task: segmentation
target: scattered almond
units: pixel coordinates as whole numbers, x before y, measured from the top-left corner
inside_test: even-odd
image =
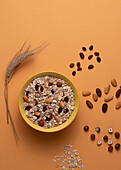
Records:
[[[108,84],[104,89],[104,93],[107,94],[109,93],[111,86]]]
[[[112,96],[106,96],[104,99],[105,102],[109,102],[109,101],[113,100],[114,97]]]
[[[84,96],[88,96],[92,93],[89,91],[83,91],[82,94]]]
[[[115,108],[117,109],[121,108],[121,101],[119,101],[118,103],[117,101]]]
[[[57,122],[61,121],[60,120],[60,119],[56,114],[54,117]]]
[[[116,87],[117,85],[117,81],[114,79],[112,79],[111,82],[112,86]]]
[[[46,83],[48,82],[44,83],[44,87],[47,88],[48,87],[48,83]]]
[[[35,117],[36,116],[40,116],[40,112],[34,112]]]
[[[45,100],[45,103],[52,103],[52,99],[49,98]]]
[[[25,95],[24,94],[23,98],[28,104],[29,102],[29,100],[27,96]]]
[[[60,101],[60,105],[63,109],[65,105],[63,101]]]
[[[96,103],[98,101],[98,97],[96,93],[93,93],[92,96],[93,99]]]

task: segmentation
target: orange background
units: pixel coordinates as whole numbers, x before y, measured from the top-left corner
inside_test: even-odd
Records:
[[[109,103],[109,108],[107,114],[104,115],[101,111],[101,105],[103,102],[104,96],[96,103],[94,105],[94,110],[89,110],[85,104],[85,98],[83,98],[81,94],[83,90],[95,91],[95,87],[99,87],[103,90],[105,85],[114,77],[118,82],[118,86],[121,85],[121,79],[120,75],[121,69],[121,51],[120,53],[121,45],[121,11],[121,1],[103,0],[99,1],[95,0],[87,0],[85,1],[79,0],[18,0],[19,1],[11,0],[11,1],[5,0],[0,2],[0,50],[0,82],[1,86],[0,91],[1,96],[0,105],[0,170],[28,170],[38,169],[43,170],[55,170],[55,164],[52,160],[56,154],[62,155],[63,153],[62,147],[64,145],[72,143],[74,147],[78,149],[86,170],[121,170],[121,163],[120,159],[121,155],[121,151],[118,152],[114,150],[112,154],[107,151],[107,144],[103,142],[102,146],[98,147],[96,143],[97,139],[102,139],[103,135],[107,134],[107,130],[110,126],[115,130],[121,132],[121,110],[116,111],[114,108],[117,98]],[[19,112],[18,105],[18,100],[19,92],[24,82],[31,76],[42,71],[50,71],[48,70],[60,72],[65,75],[73,81],[76,86],[79,93],[80,101],[80,105],[78,115],[72,124],[67,128],[60,132],[52,134],[46,134],[38,132],[29,127],[23,120]],[[7,125],[6,120],[6,109],[3,95],[5,72],[7,65],[14,55],[26,40],[34,47],[38,46],[41,41],[47,41],[50,45],[40,53],[24,62],[16,72],[9,84],[9,104],[12,116],[20,139],[18,143],[16,143],[11,125]],[[97,63],[94,58],[92,62],[87,61],[87,57],[84,61],[81,61],[78,54],[83,46],[89,47],[92,43],[94,46],[94,50],[100,52],[102,59],[101,64]],[[71,62],[76,62],[80,60],[84,71],[78,73],[76,77],[72,77],[71,70],[68,66]],[[90,141],[89,136],[97,125],[101,127],[101,132],[98,136],[96,133],[96,139],[94,142]],[[94,70],[88,71],[87,67],[89,63],[94,63],[95,67]],[[85,124],[88,124],[90,128],[90,132],[86,133],[82,129]],[[112,88],[111,93],[113,95],[117,88]],[[116,140],[112,134],[111,137],[115,145]],[[92,101],[91,96],[88,98]],[[117,142],[121,142],[120,138]],[[84,54],[90,54],[88,52]]]

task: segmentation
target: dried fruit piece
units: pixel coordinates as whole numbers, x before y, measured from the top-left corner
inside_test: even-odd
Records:
[[[82,68],[80,66],[78,69],[77,67],[77,71],[82,71]]]
[[[23,98],[28,104],[29,102],[29,98],[25,95],[24,94]]]
[[[98,134],[100,131],[100,127],[96,127],[95,130]]]
[[[97,143],[98,146],[101,146],[102,145],[102,141],[100,140],[98,140]]]
[[[93,99],[96,103],[98,101],[98,97],[96,93],[93,93],[92,96]]]
[[[89,91],[83,91],[82,94],[84,96],[88,96],[92,93]]]
[[[50,82],[49,81],[48,86],[52,86],[53,84],[54,83]]]
[[[85,132],[89,131],[89,126],[85,125],[87,126],[84,126],[83,128]]]
[[[103,139],[106,143],[108,140],[108,136],[106,134],[103,138]]]
[[[118,89],[116,92],[116,98],[119,98],[121,93],[121,89]]]
[[[93,46],[92,44],[89,48],[90,52],[91,51],[93,50]]]
[[[115,149],[118,150],[120,149],[120,144],[118,143],[115,145]]]
[[[94,54],[95,56],[99,56],[99,52],[95,52]]]
[[[39,85],[37,83],[35,86],[35,90],[38,91]]]
[[[112,79],[111,82],[112,86],[116,87],[117,85],[117,81],[114,79]]]
[[[101,58],[99,57],[97,57],[97,62],[100,63],[101,62]]]
[[[89,55],[88,58],[88,60],[91,60],[93,57],[93,55]]]
[[[29,92],[30,91],[25,91],[26,96],[28,96]]]
[[[29,105],[25,107],[25,110],[29,111],[32,107]]]
[[[44,83],[44,87],[47,88],[48,87],[48,83],[46,83],[48,82]]]
[[[108,148],[108,151],[111,152],[113,151],[113,146],[110,145]]]
[[[72,74],[74,77],[76,75],[76,71],[73,71]]]
[[[47,110],[47,106],[45,104],[43,107],[43,112],[45,112]]]
[[[105,102],[102,106],[102,109],[103,113],[107,113],[106,112],[108,108],[107,102],[106,104]]]
[[[108,84],[104,89],[104,93],[107,94],[109,93],[111,86]]]
[[[68,96],[67,95],[64,99],[65,102],[68,102],[69,100]]]
[[[86,51],[86,47],[82,47],[82,50],[85,51]]]
[[[62,111],[62,107],[59,107],[58,109],[58,113],[59,115]]]
[[[52,113],[49,114],[49,118],[51,121],[52,117]]]
[[[113,129],[112,128],[108,128],[108,131],[111,135],[113,133]]]
[[[48,98],[45,100],[45,103],[49,103],[47,104],[52,103],[52,99]]]
[[[43,86],[40,86],[40,91],[43,92],[44,88],[43,90]]]
[[[85,57],[83,53],[81,51],[79,54],[81,59],[84,59]]]
[[[34,112],[34,115],[38,117],[40,116],[40,112]]]
[[[54,94],[54,90],[52,88],[51,93]]]
[[[100,89],[98,88],[97,87],[96,92],[97,96],[100,97],[102,96],[102,93]]]
[[[72,63],[68,66],[71,68],[75,67],[74,66],[74,63]]]
[[[60,120],[60,119],[56,114],[54,117],[57,122],[61,121]]]
[[[95,134],[91,134],[90,137],[91,140],[95,140]]]
[[[93,108],[93,104],[88,100],[86,100],[87,107],[88,106],[91,110]]]
[[[62,86],[62,82],[57,82],[57,87],[61,87]]]
[[[106,96],[104,99],[105,102],[109,102],[109,101],[113,100],[114,97],[112,96]]]
[[[38,124],[39,126],[43,126],[44,125],[44,121],[42,119],[38,121]]]
[[[60,105],[63,109],[65,105],[63,101],[60,101]]]
[[[77,62],[77,67],[80,67],[81,66],[80,62]]]
[[[67,108],[65,109],[64,110],[63,112],[65,113],[68,113],[69,109]]]
[[[88,67],[89,70],[94,68],[94,65],[90,64]]]
[[[118,139],[120,138],[120,133],[119,132],[115,132],[115,136],[117,140]]]
[[[117,102],[115,107],[116,109],[120,109],[121,107],[121,101],[120,101],[118,102]]]

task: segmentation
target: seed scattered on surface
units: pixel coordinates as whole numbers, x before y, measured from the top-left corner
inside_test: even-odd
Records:
[[[76,71],[73,71],[72,74],[74,77],[76,75]]]
[[[100,140],[98,140],[97,143],[98,146],[101,146],[102,145],[102,141]]]
[[[104,89],[104,93],[107,94],[109,93],[111,86],[108,84]]]
[[[112,140],[108,140],[108,145],[112,145],[113,143],[113,141]]]
[[[107,102],[106,104],[105,102],[102,106],[102,112],[105,113],[106,113],[106,112],[108,108]]]
[[[88,58],[88,60],[91,60],[93,57],[93,55],[89,55]]]
[[[80,62],[77,62],[77,67],[80,67],[81,66]]]
[[[116,92],[116,98],[119,98],[121,93],[121,89],[118,89]]]
[[[82,47],[82,50],[85,51],[86,51],[86,47]]]
[[[115,134],[114,134],[117,140],[118,139],[120,138],[120,133],[119,132],[115,132]]]
[[[112,128],[108,128],[108,131],[111,135],[113,133],[113,129]]]
[[[57,87],[61,87],[62,86],[62,82],[57,82]]]
[[[120,149],[120,144],[118,143],[115,145],[115,149],[118,150]]]
[[[84,59],[85,57],[83,53],[81,51],[79,54],[81,59]]]
[[[112,86],[116,87],[117,85],[117,81],[114,79],[112,79],[111,82]]]
[[[88,67],[89,70],[94,68],[94,65],[90,64]]]
[[[103,138],[104,142],[107,142],[108,140],[108,136],[106,134]]]
[[[112,96],[106,96],[104,99],[105,102],[111,102],[109,101],[113,100],[114,97]]]
[[[100,63],[101,62],[101,58],[99,57],[97,57],[97,62]]]
[[[90,52],[91,51],[93,50],[93,46],[92,44],[89,48]]]
[[[67,95],[64,99],[65,102],[68,102],[69,100],[68,96]]]
[[[45,125],[44,124],[44,122],[45,121],[42,120],[38,121],[38,125],[41,126]]]
[[[77,71],[82,71],[82,68],[80,66],[78,69],[77,67]]]
[[[88,96],[92,93],[89,91],[83,91],[82,94],[84,97],[87,96]]]
[[[71,68],[75,67],[74,66],[74,63],[72,63],[68,66]]]
[[[29,105],[25,107],[25,110],[29,111],[32,107]]]
[[[97,96],[100,97],[102,96],[102,93],[100,89],[98,88],[97,87],[96,92]]]
[[[96,103],[98,101],[98,97],[96,93],[93,93],[92,96],[93,99]]]
[[[91,133],[90,138],[92,141],[95,140],[95,134],[92,134]]]
[[[111,146],[108,146],[108,151],[111,152],[113,151],[113,146],[109,145]]]
[[[29,102],[29,100],[28,96],[24,95],[23,98],[28,104]]]
[[[95,130],[98,134],[100,131],[100,127],[96,127]]]
[[[94,54],[95,56],[99,56],[99,52],[95,52]]]
[[[88,100],[86,100],[86,105],[87,103],[88,108],[92,109],[93,108],[93,104]]]
[[[121,108],[121,101],[120,101],[116,103],[115,107],[117,110]]]
[[[65,105],[63,101],[60,101],[60,105],[63,109]]]
[[[83,128],[85,132],[89,131],[89,126],[85,125],[87,126],[84,126]]]

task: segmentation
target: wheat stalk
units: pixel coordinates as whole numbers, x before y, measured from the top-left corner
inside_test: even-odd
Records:
[[[8,84],[12,77],[17,67],[25,60],[33,55],[38,53],[39,52],[48,45],[45,43],[43,43],[38,47],[34,49],[29,51],[30,47],[29,45],[24,51],[24,47],[26,43],[26,41],[21,48],[16,54],[13,58],[8,66],[7,66],[5,78],[5,82],[4,95],[6,104],[7,116],[7,125],[9,122],[9,118],[10,116],[10,120],[12,124],[14,132],[16,136],[17,140],[19,140],[16,129],[14,125],[12,117],[10,111],[8,104]]]

